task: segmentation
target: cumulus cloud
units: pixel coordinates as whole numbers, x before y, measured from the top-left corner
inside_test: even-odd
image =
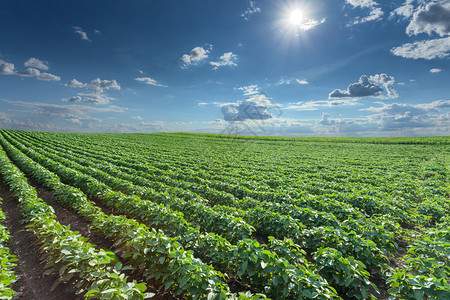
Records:
[[[101,92],[106,89],[106,90],[110,89],[115,90],[120,90],[121,88],[119,84],[118,84],[116,80],[103,80],[99,78],[96,78],[89,83],[88,87],[96,91]]]
[[[429,60],[437,58],[447,58],[450,54],[450,37],[446,37],[444,38],[440,38],[415,42],[411,43],[407,43],[395,48],[391,49],[391,53],[397,56],[400,56],[405,58],[420,59],[424,59]]]
[[[0,60],[0,74],[11,75],[17,74],[16,73],[16,72],[14,64],[6,62],[2,60]]]
[[[79,34],[79,35],[82,40],[86,40],[90,42],[92,41],[88,38],[87,34],[81,27],[77,26],[73,26],[72,28],[73,28],[75,33]]]
[[[370,12],[368,16],[364,17],[357,17],[353,22],[353,24],[363,23],[367,22],[374,21],[381,19],[384,14],[384,13],[377,2],[372,0],[346,0],[346,3],[350,4],[353,8],[359,7],[360,8],[366,9],[370,9]]]
[[[238,90],[242,91],[245,96],[247,96],[257,94],[259,93],[259,89],[258,85],[255,84],[255,85],[244,86],[237,88]]]
[[[412,17],[411,21],[406,29],[406,33],[409,35],[417,35],[421,33],[426,33],[430,35],[434,32],[438,34],[442,37],[450,34],[450,2],[446,1],[441,1],[437,2],[433,2],[426,5],[421,5],[417,8]]]
[[[246,20],[248,20],[250,16],[256,13],[260,13],[261,11],[261,9],[256,5],[255,1],[249,1],[249,5],[247,9],[241,14],[241,18],[242,17]]]
[[[91,91],[87,93],[77,93],[77,95],[69,98],[62,98],[62,102],[78,102],[82,101],[86,103],[99,105],[103,105],[108,104],[113,100],[115,100],[115,98],[108,96],[105,90],[120,90],[121,88],[116,80],[104,80],[97,78],[88,83],[83,83],[75,79],[73,79],[66,83],[65,86],[77,88],[84,88]]]
[[[187,68],[188,66],[197,64],[202,61],[208,58],[208,53],[210,53],[210,50],[206,50],[202,47],[198,46],[191,50],[190,54],[184,54],[181,59],[184,63],[183,68]]]
[[[389,98],[397,98],[398,94],[394,87],[395,80],[393,76],[390,76],[386,74],[382,73],[383,74],[377,74],[369,77],[370,80],[383,86],[387,92]]]
[[[322,113],[322,115],[321,119],[316,122],[316,125],[323,125],[327,126],[332,125],[345,125],[353,123],[352,121],[341,119],[333,119],[331,114],[327,113]]]
[[[443,38],[438,38],[407,43],[391,49],[392,54],[406,58],[419,59],[425,59],[429,60],[437,58],[447,58],[450,54],[450,37],[445,37],[450,35],[450,1],[430,1],[427,3],[419,0],[417,6],[413,5],[415,1],[411,0],[407,0],[403,5],[392,12],[391,16],[398,15],[410,20],[405,32],[410,36],[424,33],[430,35],[437,34]]]
[[[29,58],[26,62],[25,60],[24,66],[29,67],[31,67],[43,70],[47,70],[49,69],[48,64],[48,62],[39,60],[40,59],[35,58],[31,57],[33,58]]]
[[[274,117],[270,111],[270,107],[271,103],[269,98],[264,94],[257,94],[259,95],[254,95],[247,98],[242,101],[238,101],[234,103],[223,104],[221,107],[221,111],[224,117],[224,120],[233,122],[235,121],[258,120],[265,120]]]
[[[142,82],[149,85],[160,87],[167,87],[167,85],[164,85],[149,77],[138,77],[140,78],[135,78],[136,81]]]
[[[9,75],[15,75],[23,77],[31,77],[35,78],[39,80],[50,81],[60,81],[61,79],[60,77],[49,73],[41,73],[38,69],[34,68],[28,68],[22,71],[20,71],[16,70],[14,64],[6,62],[2,60],[0,60],[0,74]]]
[[[428,127],[442,125],[448,127],[448,119],[446,124],[438,124],[439,120],[442,120],[442,117],[446,115],[441,113],[444,112],[450,108],[450,100],[439,100],[429,103],[416,104],[398,103],[387,104],[379,102],[380,107],[371,107],[363,110],[377,113],[368,117],[371,121],[379,123],[383,130],[395,130],[409,128],[415,128]]]
[[[377,97],[381,96],[381,92],[384,90],[380,86],[374,83],[370,82],[368,76],[362,75],[357,83],[350,84],[346,90],[342,90],[336,89],[328,95],[331,98],[358,98],[371,96],[372,97]]]
[[[430,72],[433,73],[438,73],[442,71],[441,69],[437,68],[434,68],[430,69]]]
[[[237,55],[232,53],[233,52],[227,52],[220,56],[218,61],[214,62],[210,62],[210,63],[213,67],[214,70],[216,70],[220,67],[227,66],[233,67],[231,66],[237,66],[236,61],[238,56]]]
[[[64,84],[64,86],[66,86],[76,88],[83,88],[87,86],[87,84],[81,82],[76,79],[73,79]]]

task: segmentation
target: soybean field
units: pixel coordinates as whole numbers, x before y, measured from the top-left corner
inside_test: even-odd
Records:
[[[450,185],[449,181],[450,137],[392,138],[284,138],[175,133],[141,134],[93,134],[33,132],[0,129],[0,202],[0,252],[1,258],[0,299],[149,299],[450,299]],[[28,244],[34,246],[33,251],[24,251]]]

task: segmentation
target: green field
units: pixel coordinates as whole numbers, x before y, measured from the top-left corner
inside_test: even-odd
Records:
[[[79,294],[87,298],[120,299],[141,299],[145,297],[196,299],[389,299],[450,299],[450,194],[449,177],[450,137],[400,138],[316,138],[234,137],[204,134],[91,134],[55,133],[0,130],[0,178],[17,198],[23,218],[41,246],[40,256],[46,260],[49,273],[56,272],[61,279],[76,287]],[[58,222],[58,214],[36,191],[36,187],[44,187],[57,200],[88,222],[92,230],[111,242],[112,247],[104,249]],[[8,253],[2,260],[0,296],[9,294],[14,277],[14,256]],[[7,233],[7,228],[0,226],[0,254],[14,238]]]

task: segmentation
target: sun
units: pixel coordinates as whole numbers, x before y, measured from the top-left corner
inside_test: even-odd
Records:
[[[304,15],[301,9],[294,9],[289,15],[288,20],[288,24],[294,26],[300,26],[303,22]]]

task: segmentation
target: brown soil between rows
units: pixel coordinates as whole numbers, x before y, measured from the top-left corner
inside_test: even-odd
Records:
[[[17,199],[12,196],[7,185],[3,182],[3,178],[0,177],[0,195],[3,199],[2,205],[2,209],[5,214],[5,226],[8,228],[11,235],[11,245],[9,245],[12,254],[16,255],[18,259],[17,266],[15,271],[20,279],[11,287],[17,292],[21,293],[18,299],[29,300],[65,300],[78,299],[73,288],[69,285],[61,282],[55,289],[51,290],[52,285],[58,280],[57,275],[44,275],[45,269],[44,270],[45,263],[41,262],[38,252],[39,246],[35,244],[36,240],[30,232],[26,231],[25,224],[22,223],[22,216],[17,206],[18,204]]]
[[[30,178],[29,183],[35,188],[38,194],[38,197],[45,201],[47,204],[52,206],[55,212],[56,218],[61,225],[70,225],[71,231],[78,231],[83,236],[89,239],[89,242],[95,245],[97,249],[101,249],[110,250],[117,254],[119,258],[125,266],[125,264],[119,254],[120,251],[114,247],[112,242],[90,228],[90,223],[85,221],[82,217],[69,208],[65,207],[54,198],[53,194],[49,189],[42,186]],[[159,300],[166,299],[174,299],[173,296],[166,292],[159,291],[148,283],[147,284],[147,292],[151,292],[156,295],[151,299]],[[123,272],[130,278],[127,280],[135,280],[138,282],[146,282],[145,278],[130,271]],[[101,207],[103,212],[108,214],[112,213],[110,209],[105,206]]]

